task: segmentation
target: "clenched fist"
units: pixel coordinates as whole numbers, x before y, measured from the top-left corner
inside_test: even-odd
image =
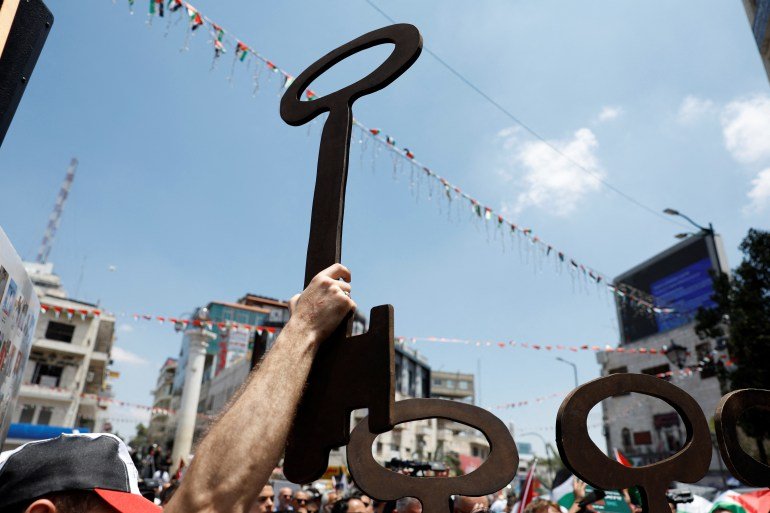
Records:
[[[316,275],[301,294],[295,295],[290,301],[291,318],[289,322],[308,336],[317,344],[326,339],[339,325],[348,313],[355,310],[357,304],[350,298],[351,284],[351,273],[346,267],[340,264],[334,264]]]

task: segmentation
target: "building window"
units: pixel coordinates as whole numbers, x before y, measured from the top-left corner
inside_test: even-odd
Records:
[[[47,326],[45,336],[46,339],[64,342],[71,343],[73,338],[75,326],[63,323],[52,321],[50,321]]]
[[[35,405],[24,404],[22,407],[20,416],[19,423],[29,424],[32,423],[36,408]]]
[[[670,371],[670,365],[666,364],[656,366],[644,369],[641,370],[641,373],[656,376],[666,373]]]
[[[454,388],[455,386],[454,380],[446,380],[445,385],[448,388]]]
[[[634,432],[633,435],[634,445],[652,445],[652,439],[650,431],[646,431],[642,432]]]
[[[49,425],[52,417],[53,409],[52,407],[42,406],[39,413],[37,424],[42,425]]]
[[[469,388],[469,382],[467,381],[459,381],[458,384],[458,388],[461,390],[468,390]]]
[[[38,363],[33,373],[32,383],[46,387],[59,387],[61,382],[61,377],[63,370],[63,366],[49,365]]]
[[[623,428],[621,432],[622,445],[627,452],[631,447],[632,443],[631,442],[631,434],[629,429],[627,428]]]
[[[442,386],[442,380],[438,378],[434,378],[433,381],[433,385],[436,386]]]

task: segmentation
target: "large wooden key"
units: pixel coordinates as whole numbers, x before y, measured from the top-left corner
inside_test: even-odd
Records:
[[[370,32],[332,51],[313,64],[297,77],[282,97],[280,109],[282,119],[293,127],[305,124],[324,112],[329,113],[322,132],[313,202],[310,234],[306,260],[305,287],[318,272],[340,261],[345,198],[350,142],[353,121],[352,106],[357,99],[385,88],[409,68],[419,56],[422,48],[422,39],[416,27],[406,24],[397,24]],[[284,473],[289,480],[298,483],[306,483],[320,478],[327,469],[329,450],[348,444],[350,436],[350,412],[360,408],[369,408],[369,430],[373,433],[383,433],[393,428],[394,377],[393,309],[389,304],[371,309],[369,332],[350,337],[351,317],[344,321],[330,337],[321,344],[309,376],[306,390],[300,403],[288,441],[284,463]],[[372,47],[389,43],[395,45],[392,53],[377,69],[357,82],[326,96],[310,101],[300,101],[301,96],[313,80],[347,57]]]

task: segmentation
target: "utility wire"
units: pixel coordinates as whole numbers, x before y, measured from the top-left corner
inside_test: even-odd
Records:
[[[591,176],[606,187],[637,206],[668,222],[681,226],[685,225],[665,215],[624,192],[604,179],[597,173],[584,166],[572,158],[546,139],[486,93],[425,45],[422,49],[429,54],[451,73],[507,117],[560,156],[568,161],[580,170]],[[392,23],[398,23],[371,0],[364,0],[375,10]]]

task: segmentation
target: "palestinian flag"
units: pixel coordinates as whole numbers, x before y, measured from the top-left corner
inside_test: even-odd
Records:
[[[539,485],[535,476],[535,471],[537,464],[537,458],[535,458],[532,463],[524,481],[520,495],[520,498],[518,511],[523,512],[526,507],[537,497],[537,489]]]
[[[250,50],[249,47],[240,41],[237,41],[236,50],[236,55],[237,57],[240,61],[244,61],[248,54]]]
[[[614,451],[615,458],[617,462],[627,467],[633,467],[633,464],[616,448]]]
[[[710,511],[713,512],[718,509],[724,509],[734,513],[766,513],[770,508],[770,490],[766,488],[743,494],[739,494],[731,490],[725,492],[715,498],[712,507]]]
[[[566,469],[561,469],[557,474],[553,482],[551,494],[551,500],[555,502],[567,510],[571,507],[575,500],[573,488],[574,476]],[[594,513],[631,513],[629,508],[620,492],[610,490],[605,492],[605,498],[587,506],[587,511]],[[593,488],[588,485],[586,488],[586,494],[592,493]]]

